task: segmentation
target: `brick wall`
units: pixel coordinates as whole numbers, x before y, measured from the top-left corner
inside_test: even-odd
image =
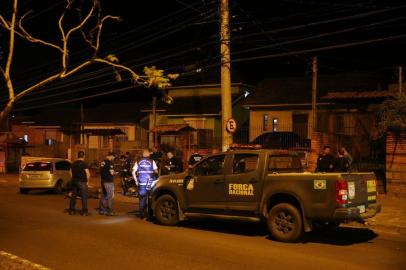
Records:
[[[396,133],[388,132],[387,136],[386,145],[386,178],[387,190],[388,194],[399,197],[406,197],[406,132]]]

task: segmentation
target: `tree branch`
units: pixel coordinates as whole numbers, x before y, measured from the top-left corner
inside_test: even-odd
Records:
[[[66,35],[65,31],[63,27],[63,20],[66,14],[73,2],[72,0],[67,0],[67,3],[63,12],[58,21],[58,25],[62,38],[63,43],[62,62],[62,66],[63,70],[66,70],[67,66],[67,62],[68,54],[67,48]]]
[[[145,84],[146,80],[143,79],[145,78],[137,74],[130,68],[120,64],[112,62],[108,60],[100,58],[94,58],[93,61],[96,62],[103,63],[112,66],[112,67],[124,70],[130,73],[133,80],[134,81],[141,84]]]
[[[9,99],[12,100],[14,99],[14,90],[10,75],[10,71],[13,58],[14,49],[15,35],[15,24],[17,13],[18,0],[14,0],[13,5],[13,10],[12,19],[10,25],[9,49],[8,56],[4,73],[4,77],[6,78],[6,84],[8,89],[9,95]]]
[[[93,61],[91,60],[87,60],[89,61],[86,61],[78,66],[74,68],[68,72],[65,72],[61,74],[61,78],[64,78],[69,76],[77,72],[81,69],[93,63]]]
[[[5,28],[9,30],[10,26],[8,22],[4,19],[2,15],[0,15],[0,25],[1,25]]]
[[[97,29],[98,28],[101,16],[101,11],[100,4],[98,1],[94,1],[94,5],[96,6],[97,10],[97,21],[98,23],[93,28],[88,31],[88,34],[86,34],[82,26],[80,29],[80,31],[85,42],[95,51],[96,51],[96,47],[94,43],[94,33]],[[82,21],[83,16],[82,15],[82,11],[83,1],[85,0],[81,0],[80,8],[77,9],[78,11],[80,21]],[[95,52],[93,56],[97,55],[95,54]]]
[[[102,30],[103,25],[105,20],[110,19],[118,21],[122,20],[121,19],[121,18],[117,16],[107,15],[108,16],[104,16],[98,25],[98,30],[97,34],[96,39],[95,51],[94,56],[96,56],[100,47],[100,38]]]
[[[41,81],[22,91],[16,95],[14,101],[16,101],[33,91],[44,85],[53,81],[59,78],[62,78],[62,72],[60,72],[58,73],[53,75]]]
[[[0,66],[0,72],[4,80],[7,81],[7,78],[6,78],[4,69]]]
[[[59,46],[50,42],[45,41],[37,38],[35,38],[27,32],[25,28],[23,27],[22,22],[27,15],[31,13],[31,11],[29,11],[21,17],[18,24],[19,28],[22,32],[23,33],[19,33],[17,32],[18,35],[21,36],[31,42],[36,43],[40,43],[44,45],[49,46],[58,50],[63,53],[63,51],[62,47]]]
[[[66,35],[65,40],[67,42],[69,38],[70,35],[74,32],[78,30],[84,26],[91,17],[92,16],[95,9],[95,1],[93,1],[93,5],[86,17],[76,26],[70,29]]]

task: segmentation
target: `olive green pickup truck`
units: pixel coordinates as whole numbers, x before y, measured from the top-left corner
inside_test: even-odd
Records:
[[[158,223],[165,225],[174,225],[185,219],[196,217],[207,217],[246,220],[266,220],[271,236],[276,240],[286,242],[293,242],[298,240],[304,232],[310,231],[316,226],[331,226],[350,221],[361,221],[374,216],[381,210],[381,206],[377,203],[376,179],[373,173],[308,173],[303,171],[299,157],[296,153],[282,150],[235,150],[217,154],[204,158],[192,168],[179,174],[161,176],[151,191],[149,197],[149,211],[156,219]]]

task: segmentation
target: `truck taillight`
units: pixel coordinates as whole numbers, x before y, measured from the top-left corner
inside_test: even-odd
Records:
[[[347,181],[345,180],[337,180],[335,184],[336,190],[336,202],[339,204],[346,204],[348,199],[348,188]]]

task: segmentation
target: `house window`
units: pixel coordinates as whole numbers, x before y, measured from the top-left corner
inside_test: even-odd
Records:
[[[269,118],[268,114],[264,114],[263,117],[263,130],[266,131],[268,130],[268,122]]]
[[[279,130],[279,119],[277,118],[273,118],[272,121],[272,131],[275,132]]]
[[[54,140],[52,139],[46,139],[45,141],[45,145],[53,145],[54,144]]]

